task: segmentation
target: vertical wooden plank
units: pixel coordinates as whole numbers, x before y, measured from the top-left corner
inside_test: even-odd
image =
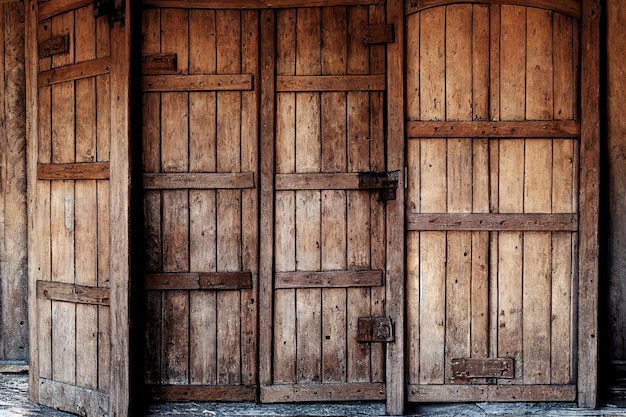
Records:
[[[406,96],[407,100],[406,109],[406,116],[407,120],[417,120],[421,117],[420,106],[420,48],[420,29],[421,13],[415,13],[406,17],[406,24],[402,24],[406,27],[406,64],[407,68],[406,75]]]
[[[240,296],[238,292],[217,293],[218,325],[217,334],[218,384],[239,384],[241,380],[241,313]],[[241,190],[217,190],[217,271],[241,271]],[[241,172],[241,94],[237,92],[218,92],[217,100],[217,172]],[[216,15],[217,59],[217,73],[241,73],[241,13],[237,11],[217,11]]]
[[[346,377],[346,289],[322,289],[322,382],[346,382]],[[328,190],[321,193],[322,202],[321,223],[321,269],[326,271],[347,269],[346,250],[346,192],[339,190]],[[322,172],[345,172],[347,167],[346,154],[346,93],[321,93]],[[346,73],[347,56],[346,27],[347,12],[345,7],[322,8],[322,75],[341,75]]]
[[[217,296],[215,292],[203,291],[191,291],[190,296],[190,384],[217,384]],[[212,92],[194,92],[189,94],[189,172],[216,172],[216,144],[217,140],[216,125],[216,94]],[[216,191],[212,190],[194,190],[189,193],[190,214],[190,271],[217,271],[217,261]],[[215,10],[189,10],[189,74],[216,74],[216,43]]]
[[[297,365],[297,382],[319,382],[321,378],[321,289],[303,289],[296,292],[297,341],[296,345]],[[320,233],[321,218],[320,191],[296,191],[296,204],[295,230],[296,242],[296,271],[317,271],[321,268]],[[296,93],[296,107],[295,168],[296,172],[319,172],[321,168],[320,115],[320,93]],[[296,32],[296,75],[321,75],[321,10],[317,8],[297,9]]]
[[[578,405],[594,408],[597,402],[598,346],[598,249],[599,165],[600,146],[599,127],[599,96],[600,36],[599,32],[600,16],[600,5],[598,0],[582,0],[582,11],[581,46],[582,50],[581,69],[581,122],[580,173],[579,287],[578,338]]]

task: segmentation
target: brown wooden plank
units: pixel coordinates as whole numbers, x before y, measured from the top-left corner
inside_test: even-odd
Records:
[[[161,189],[165,190],[172,189],[196,189],[200,190],[219,189],[228,189],[255,188],[254,172],[242,172],[240,173],[177,173],[155,174],[143,174],[144,189]]]
[[[253,76],[250,74],[219,74],[215,75],[147,75],[142,78],[142,88],[144,92],[165,92],[188,91],[247,91],[252,89],[253,83]]]
[[[39,10],[38,17],[39,21],[43,21],[59,14],[61,14],[71,10],[80,8],[92,4],[93,2],[89,0],[62,0],[58,1],[39,2]]]
[[[504,214],[490,213],[459,213],[423,214],[408,212],[407,217],[407,229],[411,231],[461,230],[476,231],[574,231],[578,230],[578,215],[566,213],[554,214],[526,213],[508,213]]]
[[[375,183],[375,181],[368,181],[368,173],[351,172],[349,173],[306,173],[284,174],[278,174],[275,176],[276,182],[275,188],[280,191],[289,190],[340,190],[375,189],[384,188],[382,183]]]
[[[76,303],[98,305],[109,305],[109,288],[96,287],[49,281],[37,281],[37,293],[38,297],[52,300]]]
[[[41,87],[87,78],[109,73],[111,69],[111,60],[108,58],[101,58],[56,68],[46,71],[40,72],[38,76],[38,86]]]
[[[347,383],[335,384],[329,383],[320,385],[306,384],[285,384],[261,387],[261,402],[268,403],[293,402],[312,402],[335,401],[374,400],[384,400],[386,396],[386,392],[385,385],[380,383]]]
[[[70,40],[69,35],[63,35],[47,39],[39,43],[38,48],[39,55],[40,59],[50,57],[54,55],[68,53]]]
[[[363,37],[363,43],[368,46],[371,45],[391,43],[395,41],[394,30],[394,26],[385,24],[368,24],[367,34]]]
[[[110,409],[110,395],[98,391],[47,379],[40,378],[40,397],[42,402],[52,407],[65,410],[76,414],[83,413],[87,410],[97,410],[106,415]]]
[[[103,162],[101,163],[95,163],[47,164],[43,164],[41,163],[37,165],[37,180],[102,180],[109,179],[109,162]]]
[[[408,138],[429,138],[448,137],[471,138],[566,138],[578,139],[580,132],[580,124],[573,120],[559,120],[557,121],[515,121],[495,122],[441,121],[408,121],[406,128]]]
[[[152,7],[198,8],[221,9],[250,9],[277,8],[281,9],[297,7],[341,6],[356,5],[384,4],[384,0],[285,0],[239,0],[235,1],[221,0],[147,0],[145,5]]]
[[[537,8],[549,10],[564,14],[579,19],[581,18],[581,6],[580,1],[576,0],[470,0],[465,3],[478,3],[501,4],[517,5]],[[454,4],[458,0],[406,0],[406,13],[409,14],[425,10],[429,8]]]
[[[376,271],[336,271],[314,272],[277,272],[275,275],[275,288],[279,289],[296,288],[326,288],[349,287],[366,287],[383,285],[383,271],[378,270]]]
[[[172,273],[146,274],[145,279],[145,283],[146,289],[153,290],[226,290],[245,289],[252,288],[252,276],[250,272],[192,272],[188,273]]]
[[[163,53],[145,54],[142,55],[142,74],[147,74],[151,75],[160,74],[175,74],[178,72],[177,55],[172,53]]]
[[[323,91],[329,92],[334,91],[384,91],[386,88],[386,80],[384,75],[313,75],[309,76],[301,75],[290,76],[282,75],[277,77],[276,84],[276,91],[281,92],[290,92]]]
[[[226,401],[253,402],[256,398],[256,386],[234,385],[195,385],[168,385],[148,386],[149,396],[153,401],[176,402],[180,402],[197,401],[201,402],[212,401]]]
[[[408,388],[408,401],[417,403],[424,402],[505,402],[532,401],[573,401],[576,397],[576,385],[534,385],[528,386],[514,385],[411,385]]]

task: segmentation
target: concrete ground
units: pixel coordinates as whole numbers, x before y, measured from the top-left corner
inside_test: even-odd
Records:
[[[155,404],[150,407],[146,417],[172,416],[245,417],[298,417],[309,416],[320,417],[359,416],[370,417],[384,415],[384,405],[379,403],[329,404],[302,404],[274,405],[199,403],[169,403],[167,404]],[[508,404],[494,403],[471,404],[423,405],[411,410],[411,417],[487,417],[504,416],[508,417],[529,416],[564,417],[601,416],[626,416],[626,409],[608,405],[598,410],[577,409],[573,403],[512,403]],[[73,415],[29,403],[27,398],[28,392],[28,378],[26,374],[0,374],[0,417],[15,417],[22,416],[37,417],[41,416],[58,417],[72,417]]]

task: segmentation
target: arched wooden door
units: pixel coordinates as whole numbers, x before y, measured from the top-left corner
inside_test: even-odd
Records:
[[[578,274],[579,252],[588,240],[579,238],[586,204],[579,204],[579,186],[589,187],[588,181],[580,178],[581,164],[598,163],[581,157],[580,63],[581,49],[580,26],[581,2],[490,2],[420,1],[406,3],[407,147],[407,327],[408,401],[509,401],[576,400],[579,294],[589,278]]]
[[[127,416],[129,412],[130,384],[129,296],[130,286],[130,196],[129,123],[130,23],[129,2],[112,2],[108,14],[89,1],[50,0],[45,2],[27,1],[27,52],[28,148],[30,324],[30,397],[32,401],[85,416]]]

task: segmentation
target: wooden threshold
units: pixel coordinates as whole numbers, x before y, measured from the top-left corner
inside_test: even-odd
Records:
[[[241,401],[248,402],[252,402],[256,400],[256,386],[232,385],[149,385],[147,388],[151,399],[157,401],[173,402],[180,401],[204,401],[237,402]]]
[[[231,290],[248,289],[252,288],[252,276],[251,272],[192,272],[188,273],[154,273],[145,275],[145,290]]]
[[[40,298],[51,300],[94,305],[110,305],[110,289],[105,287],[95,287],[66,283],[51,281],[40,281],[37,281],[37,296]]]
[[[489,401],[498,402],[553,401],[574,401],[576,397],[576,385],[475,385],[408,385],[408,402],[485,402]]]
[[[314,402],[337,401],[378,401],[385,400],[386,396],[386,390],[384,384],[380,383],[339,383],[317,384],[287,384],[264,386],[261,387],[261,402],[266,403],[293,402]]]
[[[75,64],[65,66],[42,72],[38,74],[38,88],[49,86],[60,83],[98,76],[99,75],[108,74],[111,68],[110,57],[106,57],[104,58],[96,59]]]
[[[103,162],[101,163],[86,163],[64,164],[37,164],[37,180],[109,180],[110,172],[109,162]]]
[[[580,134],[580,123],[573,120],[564,120],[562,121],[509,121],[491,122],[469,121],[408,121],[406,126],[407,138],[501,138],[505,139],[518,138],[578,138]]]
[[[83,415],[86,410],[100,410],[103,416],[108,415],[109,405],[109,395],[102,392],[63,383],[43,378],[39,378],[39,397],[41,404],[45,405],[52,408],[61,409],[79,415]]]
[[[554,214],[532,213],[418,213],[407,213],[407,231],[414,231],[568,231],[573,232],[578,230],[578,215],[574,213],[560,213]]]
[[[279,272],[275,273],[275,283],[274,287],[277,289],[302,288],[336,288],[359,287],[369,287],[382,286],[384,283],[382,270],[368,270],[366,271],[339,271],[307,272],[302,271],[294,272]]]
[[[255,187],[254,173],[250,172],[244,172],[240,173],[178,173],[156,174],[143,174],[143,188],[148,190],[153,189],[243,189]]]
[[[253,89],[253,76],[250,74],[235,74],[233,75],[147,75],[142,78],[142,88],[144,92],[172,92],[225,91],[248,91]]]

